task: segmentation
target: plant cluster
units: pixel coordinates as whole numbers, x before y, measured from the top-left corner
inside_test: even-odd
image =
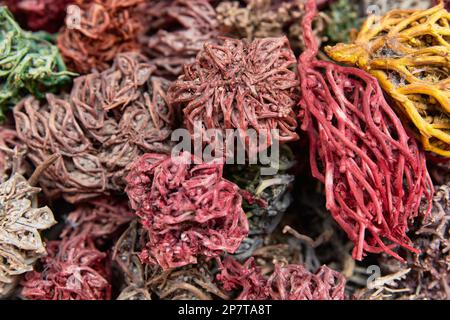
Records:
[[[225,129],[238,129],[239,140],[244,143],[249,158],[258,152],[269,148],[276,138],[281,144],[297,140],[298,136],[296,132],[297,123],[294,109],[298,96],[298,80],[293,68],[295,64],[295,57],[289,45],[287,37],[258,39],[250,42],[228,38],[224,38],[217,44],[207,43],[196,57],[196,61],[185,66],[184,74],[169,87],[168,95],[170,105],[182,107],[184,118],[184,126],[193,134],[199,129],[203,140],[214,148],[224,152],[223,146],[214,145],[214,141],[205,133],[209,129],[219,129],[225,137]],[[256,143],[248,144],[248,129],[253,129],[261,138]],[[278,130],[276,136],[272,136],[272,130]]]
[[[171,107],[167,105],[165,91],[168,85],[167,80],[151,76],[154,68],[144,57],[136,53],[124,53],[117,56],[112,67],[100,73],[94,73],[76,78],[70,95],[55,96],[48,94],[46,103],[41,103],[32,97],[28,97],[15,106],[14,114],[18,136],[29,148],[27,158],[36,165],[50,154],[56,153],[62,156],[41,177],[40,182],[47,196],[53,198],[62,194],[68,202],[77,202],[104,194],[123,191],[125,175],[128,171],[128,165],[136,158],[146,152],[170,153],[170,138],[173,113]]]

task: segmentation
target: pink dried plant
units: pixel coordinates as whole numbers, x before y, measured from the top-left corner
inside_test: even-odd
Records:
[[[284,143],[297,140],[298,136],[296,132],[297,124],[294,108],[298,100],[298,80],[293,69],[296,62],[287,37],[257,39],[251,42],[227,38],[223,38],[219,44],[206,44],[193,63],[185,66],[184,74],[169,87],[168,96],[169,104],[183,108],[184,117],[184,126],[194,135],[197,127],[206,144],[214,144],[207,138],[206,129],[219,129],[225,137],[225,129],[237,129],[241,140],[245,145],[250,157],[259,151],[266,149],[272,145],[272,138]],[[268,138],[262,139],[252,148],[247,143],[249,134],[247,129],[254,129],[259,136]],[[273,138],[270,130],[279,130]]]
[[[111,286],[109,282],[110,274],[110,268],[106,253],[103,253],[97,250],[92,239],[86,233],[69,238],[65,238],[60,241],[51,241],[47,243],[48,256],[41,259],[42,267],[42,271],[33,271],[26,274],[25,278],[22,282],[23,289],[21,294],[24,298],[32,300],[109,300],[111,297]]]
[[[308,133],[310,145],[310,163],[313,176],[325,184],[326,202],[328,210],[354,243],[353,257],[360,261],[367,252],[374,253],[386,252],[399,260],[404,261],[393,249],[400,246],[416,253],[420,251],[411,246],[411,242],[407,235],[408,225],[418,214],[418,208],[424,196],[428,202],[428,209],[425,213],[430,213],[433,190],[432,183],[427,171],[424,154],[419,148],[414,139],[407,134],[399,119],[388,104],[376,79],[360,69],[343,67],[333,63],[317,60],[318,47],[312,32],[312,22],[317,13],[315,0],[308,0],[306,7],[307,13],[303,22],[304,38],[307,48],[300,58],[298,65],[302,94],[300,103],[301,109],[299,115],[302,122],[301,128]]]
[[[292,264],[288,265],[283,265],[277,264],[272,274],[265,276],[250,257],[243,265],[228,256],[222,263],[219,263],[220,271],[216,278],[223,284],[225,290],[236,290],[240,293],[236,300],[341,300],[345,299],[345,285],[346,281],[343,275],[331,269],[324,265],[314,274],[309,272],[301,265]]]
[[[133,163],[131,170],[126,179],[127,183],[126,191],[131,202],[132,207],[140,218],[143,225],[149,234],[149,240],[140,255],[142,261],[152,264],[159,264],[163,269],[178,267],[197,262],[198,257],[215,257],[225,252],[233,253],[237,250],[242,240],[247,236],[249,228],[247,219],[241,206],[242,200],[238,187],[232,183],[222,178],[223,165],[215,163],[193,164],[193,156],[185,152],[176,157],[158,154],[146,154]]]

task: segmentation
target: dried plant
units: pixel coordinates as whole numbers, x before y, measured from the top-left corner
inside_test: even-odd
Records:
[[[225,129],[239,129],[238,134],[242,142],[248,141],[248,129],[252,128],[261,136],[268,139],[259,139],[258,143],[252,147],[245,144],[249,156],[253,156],[257,151],[264,150],[272,145],[272,138],[284,143],[299,139],[295,131],[297,126],[294,109],[298,96],[298,83],[295,72],[291,70],[295,63],[295,57],[290,47],[286,37],[260,39],[250,42],[225,38],[218,44],[206,44],[204,48],[198,55],[195,62],[186,66],[184,74],[170,86],[168,93],[169,103],[181,107],[184,113],[184,124],[193,135],[199,129],[204,140],[208,142],[207,129],[219,129],[225,137]],[[271,137],[271,131],[278,130],[276,137]],[[212,146],[216,150],[222,147]]]
[[[111,237],[119,230],[119,228],[129,223],[134,217],[134,215],[128,207],[127,203],[119,201],[113,198],[105,197],[95,199],[77,206],[76,210],[70,213],[66,220],[66,226],[61,235],[62,238],[70,238],[84,233],[98,243],[101,243],[112,238]]]
[[[242,265],[238,262],[230,258],[226,258],[220,265],[221,272],[216,278],[222,282],[225,289],[230,291],[236,289],[240,292],[236,300],[342,300],[346,298],[344,292],[346,280],[342,275],[324,265],[315,274],[308,272],[302,265],[276,265],[273,273],[268,276],[263,275],[251,258]]]
[[[160,0],[149,2],[145,11],[146,16],[149,20],[148,33],[141,38],[142,50],[149,56],[151,60],[157,67],[156,74],[162,76],[169,78],[175,78],[182,73],[184,65],[188,64],[194,61],[198,52],[203,49],[204,44],[212,42],[218,34],[217,30],[218,24],[215,10],[207,0]]]
[[[361,21],[358,10],[358,1],[350,0],[338,0],[330,5],[330,7],[325,16],[326,24],[325,34],[327,38],[328,43],[332,43],[347,42],[351,39],[353,34],[360,25]],[[318,44],[320,48],[320,43],[318,43]]]
[[[51,0],[5,0],[6,4],[22,26],[26,29],[34,31],[42,30],[54,33],[62,26],[66,13],[66,7],[75,0],[57,0],[59,1]]]
[[[327,208],[355,245],[352,256],[360,261],[367,252],[376,253],[385,252],[403,261],[401,257],[392,250],[396,247],[400,246],[417,253],[406,234],[409,222],[418,215],[418,208],[423,196],[427,197],[429,209],[425,213],[430,211],[433,188],[425,163],[425,156],[419,149],[414,140],[408,136],[399,120],[384,99],[382,91],[375,78],[359,69],[342,67],[330,62],[319,61],[315,58],[318,48],[311,30],[311,24],[317,10],[314,0],[307,2],[307,13],[303,23],[304,34],[308,49],[300,56],[298,68],[301,80],[302,97],[300,102],[301,108],[302,129],[308,133],[310,145],[310,158],[312,174],[324,184],[327,201]]]
[[[290,190],[293,186],[294,176],[286,172],[294,166],[293,153],[285,144],[282,148],[278,165],[278,173],[273,175],[261,175],[262,166],[256,165],[235,165],[225,167],[226,176],[230,181],[235,183],[242,189],[241,194],[243,194],[243,207],[249,221],[249,236],[244,240],[239,248],[233,256],[240,260],[245,260],[249,258],[257,248],[263,244],[263,237],[273,232],[283,217],[292,202],[292,196]]]
[[[257,38],[278,37],[287,34],[290,44],[294,50],[305,48],[301,38],[301,32],[300,23],[304,13],[304,6],[305,0],[284,1],[274,0],[248,0],[246,1],[223,1],[216,7],[217,17],[221,27],[221,32],[227,35],[239,38],[245,38],[248,40],[253,40]],[[319,43],[323,40],[322,34],[325,29],[325,16],[320,13],[314,26],[314,31]]]
[[[57,153],[63,155],[54,165],[42,175],[40,182],[47,196],[54,198],[61,194],[70,202],[77,202],[103,194],[122,191],[124,186],[123,179],[128,171],[128,165],[140,155],[146,152],[170,153],[170,138],[173,112],[167,104],[165,91],[168,85],[166,80],[151,76],[154,69],[143,56],[133,53],[124,53],[117,56],[112,67],[99,74],[93,73],[76,79],[70,96],[55,97],[49,94],[45,105],[30,97],[15,106],[14,113],[17,131],[20,138],[29,148],[28,157],[35,165],[50,154]]]
[[[339,62],[351,64],[368,71],[377,78],[383,88],[395,102],[407,125],[414,125],[425,149],[445,157],[450,157],[450,121],[449,114],[450,110],[449,85],[450,65],[447,58],[450,52],[446,31],[450,25],[450,18],[442,3],[428,10],[394,10],[381,17],[373,15],[366,20],[353,44],[340,44],[326,49],[331,58]]]
[[[20,152],[18,148],[13,151],[5,148],[3,152],[8,152],[14,163],[10,166],[13,168],[10,178],[0,184],[0,294],[0,298],[4,298],[9,295],[16,285],[20,275],[32,270],[35,262],[41,257],[46,255],[46,249],[39,232],[49,228],[56,223],[54,219],[52,211],[47,207],[38,207],[37,198],[40,189],[33,186],[37,175],[49,165],[55,158],[50,158],[39,167],[28,181],[16,170],[21,167],[20,162],[25,151]]]
[[[38,98],[44,98],[44,92],[53,92],[69,82],[70,78],[73,74],[66,71],[66,67],[56,46],[45,40],[43,36],[23,31],[16,22],[7,8],[0,6],[0,115],[0,120],[3,120],[6,107],[10,106],[16,103],[26,95],[30,93],[34,95]]]
[[[13,169],[14,163],[12,156],[15,154],[9,149],[14,149],[16,146],[22,148],[21,144],[18,138],[16,131],[6,126],[2,126],[0,129],[0,181],[2,182],[8,180],[10,176]],[[21,168],[14,168],[18,174],[24,175],[26,169],[23,161],[20,161]]]
[[[176,157],[157,154],[146,154],[133,163],[132,168],[126,179],[127,183],[126,191],[130,199],[132,207],[140,218],[143,225],[149,234],[149,240],[140,255],[142,261],[152,264],[158,264],[164,269],[172,268],[197,263],[198,257],[215,257],[225,252],[234,253],[248,233],[249,228],[247,219],[242,208],[242,200],[237,186],[222,177],[223,165],[215,163],[203,163],[186,152]]]
[[[57,42],[62,54],[70,69],[84,74],[92,72],[93,70],[102,71],[110,67],[117,54],[130,51],[139,51],[140,47],[138,42],[138,38],[144,31],[143,24],[144,14],[141,7],[144,0],[75,0],[73,4],[78,5],[80,17],[75,17],[74,21],[65,27],[59,32]]]
[[[379,262],[385,272],[391,274],[380,279],[392,280],[396,281],[378,281],[383,285],[379,286],[372,286],[357,293],[355,298],[360,299],[381,299],[424,300],[450,300],[450,226],[450,182],[447,181],[446,185],[436,186],[436,191],[433,200],[433,209],[429,217],[419,225],[415,231],[413,240],[415,245],[422,250],[420,255],[409,255],[406,267],[400,264],[396,261],[387,257],[383,257]]]
[[[158,266],[151,266],[147,264],[142,264],[138,256],[141,249],[145,246],[146,240],[146,232],[134,221],[117,242],[114,249],[113,258],[125,278],[125,286],[122,290],[118,298],[120,300],[151,300],[152,296],[167,300],[193,299],[208,300],[215,298],[228,299],[227,295],[218,288],[214,283],[214,279],[207,264],[192,266],[164,271]]]
[[[109,300],[111,297],[111,286],[109,282],[110,273],[107,255],[97,250],[92,239],[85,233],[69,238],[65,238],[58,241],[51,241],[47,243],[48,256],[41,259],[42,271],[34,271],[26,274],[25,278],[22,282],[23,289],[21,293],[22,297],[32,300]]]

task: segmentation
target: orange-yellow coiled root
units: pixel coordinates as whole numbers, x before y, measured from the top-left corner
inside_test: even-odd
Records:
[[[369,72],[377,78],[383,88],[396,103],[399,109],[403,114],[406,124],[414,124],[425,149],[450,159],[450,15],[442,3],[428,10],[394,10],[381,17],[371,16],[366,20],[355,41],[351,44],[339,44],[333,47],[326,47],[327,54],[336,61],[355,65]]]

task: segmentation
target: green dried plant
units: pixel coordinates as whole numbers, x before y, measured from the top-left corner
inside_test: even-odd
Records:
[[[45,33],[32,33],[22,30],[6,7],[0,7],[0,120],[4,118],[5,109],[21,100],[26,95],[30,93],[39,98],[44,98],[45,93],[54,91],[58,88],[70,81],[70,76],[76,75],[68,72],[57,47],[47,41],[48,37]]]
[[[348,42],[351,37],[352,30],[357,29],[360,25],[362,21],[358,15],[358,5],[354,1],[344,0],[338,0],[330,5],[330,10],[326,12],[327,18],[327,23],[325,33],[330,43]]]

